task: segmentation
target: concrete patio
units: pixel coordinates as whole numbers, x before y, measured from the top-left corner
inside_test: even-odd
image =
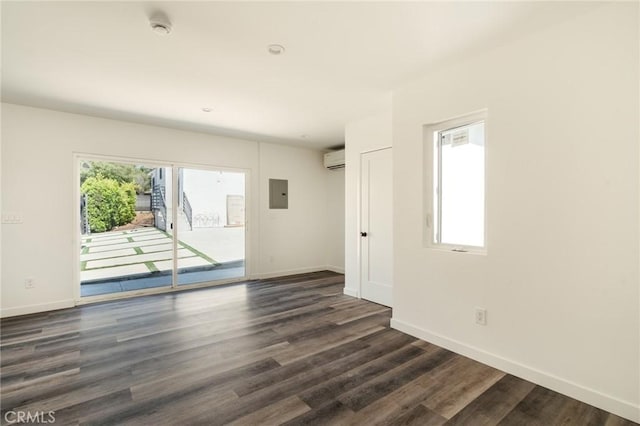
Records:
[[[87,235],[82,237],[81,265],[81,296],[88,296],[166,286],[171,286],[173,265],[172,254],[172,236],[158,229],[149,227]],[[197,228],[191,231],[180,231],[178,246],[178,284],[183,285],[244,276],[244,227],[228,228],[217,228]]]

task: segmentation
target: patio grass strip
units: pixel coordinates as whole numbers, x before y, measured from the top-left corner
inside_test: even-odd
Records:
[[[129,241],[125,243],[122,242],[109,244],[103,244],[96,246],[93,247],[95,248],[100,247],[117,246],[123,244],[128,244],[132,242],[136,242],[137,241]],[[164,240],[167,238],[161,237],[158,238],[150,239],[143,240],[138,242],[143,242],[159,240]],[[118,249],[117,247],[112,250],[114,250]]]
[[[166,261],[172,260],[172,257],[165,259],[157,259],[159,260],[140,262],[141,261],[135,262],[108,266],[104,266],[91,268],[86,269],[86,271],[91,271],[103,269],[107,269],[117,267],[135,265],[145,264],[150,263]],[[192,255],[194,256],[180,257],[179,260],[185,259],[189,259],[199,257],[196,255]]]
[[[127,237],[128,242],[133,243],[134,241],[132,237]]]
[[[220,263],[216,261],[202,252],[184,242],[179,240],[178,243],[198,256],[210,262],[215,265],[219,265]],[[172,235],[165,231],[158,229],[159,232],[164,234],[170,239],[172,239]]]
[[[135,249],[138,247],[132,247],[136,253],[134,254],[127,254],[115,256],[108,256],[102,257],[95,259],[90,259],[86,261],[89,262],[100,260],[115,259],[131,257],[136,256],[142,254],[148,254],[161,253],[165,252],[168,253],[172,253],[172,250],[161,250],[153,252],[146,253],[142,251],[138,252]],[[108,253],[111,251],[106,251],[102,252],[98,252],[101,254],[102,253]],[[133,262],[136,263],[144,263],[142,262]],[[93,254],[97,254],[95,253],[90,253]],[[165,260],[167,259],[163,259],[161,260]],[[117,266],[119,265],[114,265]]]
[[[85,271],[86,269],[87,261],[81,261],[81,263],[80,267],[81,271]]]
[[[133,247],[133,248],[136,253],[136,254],[141,255],[139,254],[144,254],[144,253],[141,249],[140,247]]]
[[[81,255],[86,254],[88,254],[89,250],[89,247],[84,246],[81,251]]]
[[[146,261],[148,262],[144,262],[144,263],[150,271],[151,272],[157,272],[159,271],[155,265],[152,261]]]
[[[219,265],[219,263],[202,252],[187,244],[179,240],[179,244],[183,246],[185,248],[189,250],[198,256],[206,260],[215,265]]]

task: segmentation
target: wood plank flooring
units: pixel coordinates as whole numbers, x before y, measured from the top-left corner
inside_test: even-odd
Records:
[[[41,314],[5,319],[1,323],[1,390],[2,424],[7,424],[4,414],[10,411],[55,412],[55,424],[182,425],[273,425],[282,424],[361,425],[629,425],[633,423],[389,328],[390,309],[343,295],[344,276],[322,272],[277,279],[262,280],[220,287],[128,299]]]

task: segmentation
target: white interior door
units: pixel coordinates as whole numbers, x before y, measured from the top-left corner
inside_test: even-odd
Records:
[[[393,251],[392,214],[393,209],[392,184],[392,152],[391,148],[361,154],[361,232],[360,236],[361,246],[361,294],[362,298],[387,306],[392,306]]]

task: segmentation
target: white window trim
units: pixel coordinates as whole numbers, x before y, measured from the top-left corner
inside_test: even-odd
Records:
[[[488,115],[487,110],[481,110],[473,113],[429,124],[423,125],[423,151],[424,155],[423,170],[423,209],[424,213],[423,232],[423,246],[435,250],[448,252],[486,255],[488,251],[488,226],[487,213],[488,187],[487,183],[488,171]],[[484,205],[484,243],[483,247],[466,245],[456,245],[444,243],[438,243],[434,241],[435,214],[434,216],[435,205],[433,196],[435,187],[434,172],[434,134],[454,128],[469,125],[484,120],[484,164],[485,182]]]

